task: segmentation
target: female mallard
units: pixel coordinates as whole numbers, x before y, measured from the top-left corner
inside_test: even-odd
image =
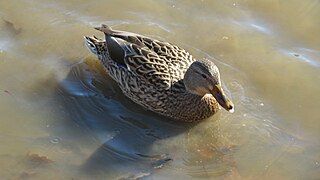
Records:
[[[174,45],[133,33],[113,30],[105,24],[100,27],[94,28],[105,33],[105,41],[94,37],[85,37],[86,45],[92,53],[96,54],[110,75],[119,85],[125,95],[138,104],[152,111],[179,121],[192,122],[201,120],[211,116],[216,113],[219,108],[219,104],[224,108],[230,112],[234,112],[234,105],[226,96],[221,87],[220,75],[217,67],[213,62],[206,60],[195,60],[188,52]]]

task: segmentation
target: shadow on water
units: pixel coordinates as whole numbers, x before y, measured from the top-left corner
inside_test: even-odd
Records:
[[[156,150],[150,150],[152,144],[156,141],[175,136],[186,131],[196,124],[173,122],[152,112],[146,110],[136,104],[124,96],[117,85],[104,71],[98,64],[94,65],[87,63],[80,63],[72,67],[68,75],[63,81],[59,83],[54,97],[57,101],[57,105],[65,114],[67,118],[64,118],[65,124],[61,131],[58,127],[53,134],[73,132],[73,128],[80,129],[79,136],[91,136],[84,141],[90,141],[98,147],[85,161],[81,166],[81,171],[88,175],[106,174],[121,175],[121,172],[129,172],[129,174],[146,173],[150,174],[153,170],[163,166],[171,160],[171,156],[165,152],[156,152]]]

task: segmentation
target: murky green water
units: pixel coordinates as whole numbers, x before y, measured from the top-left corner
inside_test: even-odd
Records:
[[[146,179],[190,179],[195,178],[238,179],[320,179],[320,2],[316,0],[265,1],[241,0],[236,1],[146,0],[126,1],[122,0],[92,1],[0,0],[0,179],[113,179],[142,177]],[[236,111],[233,115],[223,110],[213,117],[198,124],[178,124],[163,120],[164,118],[140,108],[125,97],[115,83],[109,78],[83,44],[83,35],[102,35],[91,27],[104,23],[121,30],[132,31],[175,43],[189,50],[196,58],[207,58],[214,61],[220,68],[224,85],[236,105]]]

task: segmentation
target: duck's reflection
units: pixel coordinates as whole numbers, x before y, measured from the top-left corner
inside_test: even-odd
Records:
[[[169,152],[158,152],[154,150],[150,150],[151,145],[156,141],[177,135],[186,131],[195,124],[176,123],[156,114],[143,109],[125,97],[117,86],[107,75],[102,72],[93,72],[86,63],[82,63],[73,67],[65,80],[59,84],[57,95],[60,97],[60,103],[70,119],[82,129],[86,133],[90,133],[93,139],[96,143],[100,143],[100,147],[96,149],[84,163],[81,168],[82,171],[88,174],[96,175],[100,173],[117,175],[126,172],[132,173],[151,172],[155,168],[160,167],[171,159]]]

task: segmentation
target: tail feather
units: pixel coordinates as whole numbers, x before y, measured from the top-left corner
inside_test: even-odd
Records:
[[[113,37],[121,39],[130,43],[135,44],[142,47],[145,46],[138,38],[139,37],[143,37],[143,36],[133,33],[124,31],[120,31],[111,29],[112,28],[104,24],[102,24],[101,27],[95,27],[95,29],[100,31],[104,33],[106,37],[106,41],[107,39],[107,37]]]
[[[105,41],[104,41],[100,39],[95,36],[90,37],[88,36],[84,36],[85,42],[86,47],[94,54],[98,56],[101,55],[102,51],[104,51],[106,49],[105,46]]]
[[[103,24],[99,27],[95,27],[95,29],[100,31],[104,33],[106,34],[104,35],[110,35],[111,36],[116,32],[110,28],[112,27],[110,27],[104,24]]]

